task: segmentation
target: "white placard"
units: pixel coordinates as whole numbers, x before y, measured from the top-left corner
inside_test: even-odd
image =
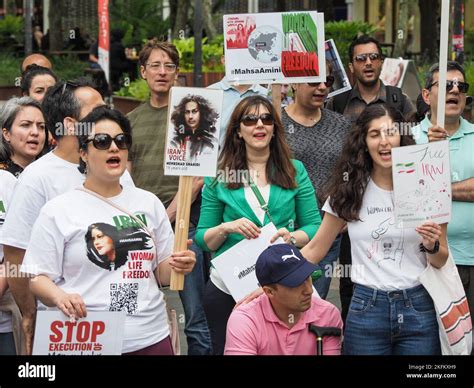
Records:
[[[330,89],[330,92],[327,97],[328,99],[344,92],[352,89],[352,88],[343,64],[341,60],[336,46],[333,39],[325,41],[325,51],[326,59],[331,63],[332,69],[332,74],[335,78],[334,83]]]
[[[121,355],[125,320],[125,312],[88,312],[87,317],[72,321],[60,311],[38,311],[36,320],[35,337],[33,348],[33,355]]]
[[[321,82],[325,81],[326,75],[324,40],[324,14],[314,11],[300,12],[243,14],[224,15],[223,22],[225,45],[225,58],[226,78],[230,81],[243,84],[264,83],[290,83]]]
[[[218,272],[224,283],[231,293],[232,297],[237,302],[259,287],[258,281],[255,274],[255,265],[259,255],[270,245],[270,240],[278,231],[272,222],[261,228],[261,235],[256,239],[246,239],[241,241],[214,259],[212,260],[212,264]],[[284,243],[284,240],[280,237],[273,244],[279,244]]]
[[[168,116],[168,128],[165,152],[164,171],[165,175],[184,176],[202,176],[215,177],[217,170],[218,144],[223,95],[223,91],[203,88],[171,87]]]
[[[394,188],[395,224],[402,228],[419,226],[428,219],[440,224],[449,222],[451,218],[451,205],[452,201],[451,188],[451,179],[448,141],[438,141],[420,145],[408,146],[392,148],[392,169]]]
[[[383,64],[380,76],[380,80],[381,79],[385,85],[395,86],[401,88],[404,80],[405,74],[407,70],[409,61],[402,58],[385,58]]]

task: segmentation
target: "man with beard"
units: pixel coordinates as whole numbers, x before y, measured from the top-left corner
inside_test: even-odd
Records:
[[[403,94],[400,88],[384,85],[380,78],[383,62],[383,56],[380,44],[377,40],[366,35],[363,35],[353,40],[349,48],[349,69],[353,76],[355,82],[351,90],[336,96],[328,102],[327,108],[343,114],[354,123],[357,118],[367,105],[381,103],[387,103],[394,106],[406,117],[415,111],[415,108],[407,96]]]
[[[399,88],[394,86],[384,85],[380,78],[383,62],[382,50],[379,42],[375,39],[366,35],[354,39],[349,48],[349,68],[355,82],[351,90],[333,97],[327,104],[326,108],[342,114],[354,124],[361,113],[368,105],[388,103],[400,111],[406,119],[417,110],[409,99]],[[353,284],[349,277],[343,276],[340,280],[340,293],[343,321],[346,317],[352,295]],[[344,268],[351,265],[350,241],[346,231],[342,238],[339,262]],[[345,268],[343,274],[347,275]]]

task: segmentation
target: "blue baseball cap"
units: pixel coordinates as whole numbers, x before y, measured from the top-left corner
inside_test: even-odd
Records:
[[[276,244],[270,246],[261,253],[257,260],[255,269],[257,278],[261,286],[272,284],[278,284],[292,288],[300,286],[319,266],[311,263],[304,258],[299,250],[294,245],[284,244]]]

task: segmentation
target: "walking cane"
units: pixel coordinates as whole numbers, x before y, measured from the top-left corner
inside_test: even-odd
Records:
[[[340,337],[342,333],[340,328],[336,327],[321,327],[310,324],[309,327],[309,331],[315,334],[317,342],[317,355],[323,355],[323,338],[329,336],[331,336]]]

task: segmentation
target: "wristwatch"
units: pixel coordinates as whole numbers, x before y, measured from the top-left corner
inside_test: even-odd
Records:
[[[431,254],[435,254],[439,252],[440,246],[439,240],[437,240],[436,239],[435,244],[432,250],[430,250],[423,245],[423,243],[420,243],[420,251],[425,252]]]
[[[290,235],[290,244],[296,246],[296,238],[294,236]]]

